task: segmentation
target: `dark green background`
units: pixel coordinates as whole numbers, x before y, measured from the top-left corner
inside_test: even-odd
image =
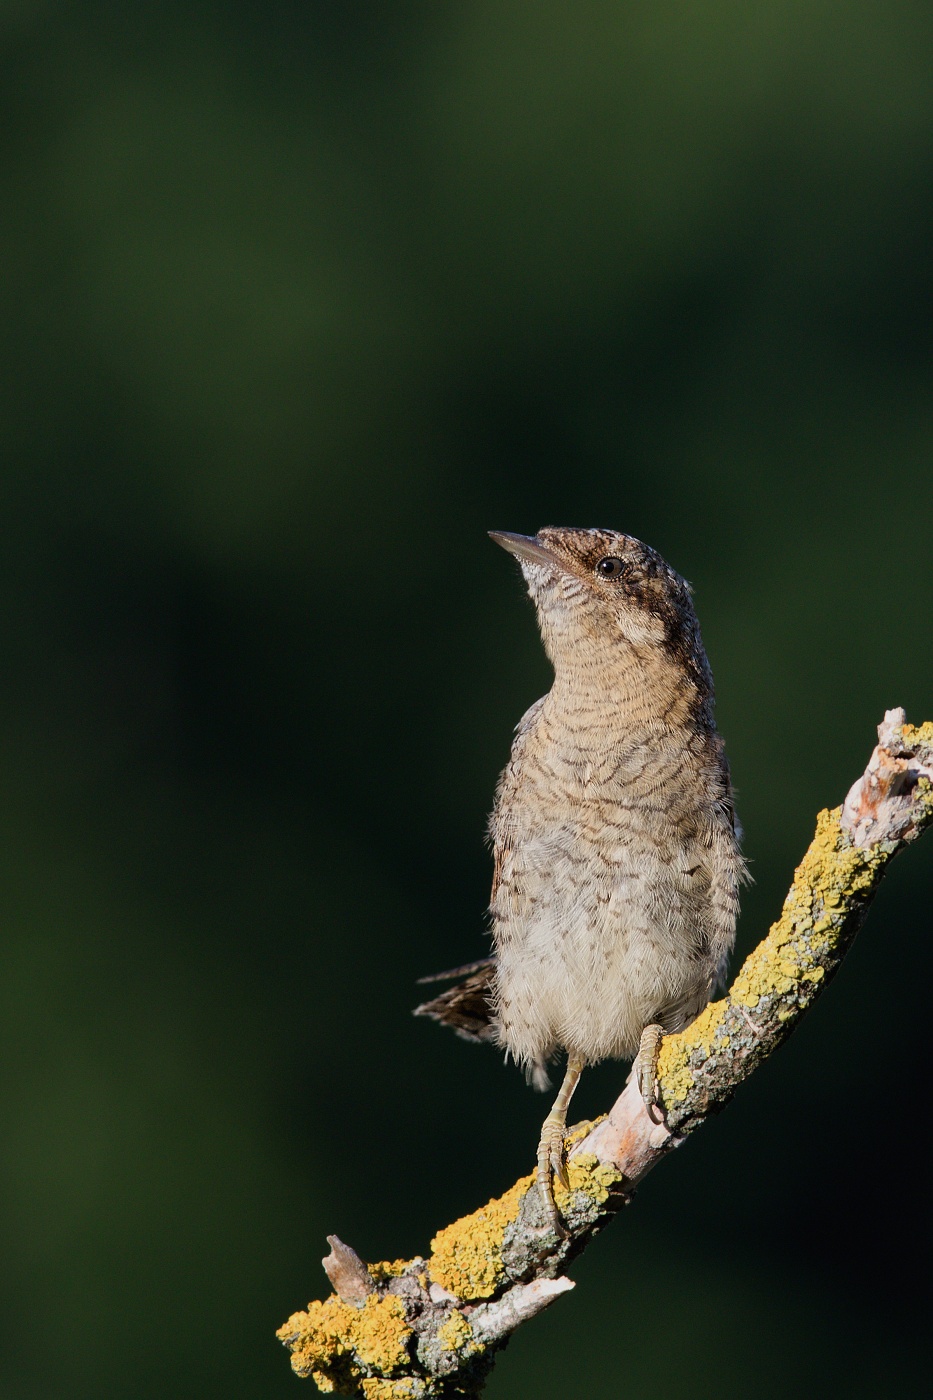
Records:
[[[933,718],[930,622],[933,413],[933,11],[905,0],[786,0],[553,4],[546,0],[108,4],[7,0],[0,7],[0,327],[2,444],[0,1027],[4,1400],[252,1399],[306,1395],[273,1331],[323,1286],[324,1233],[335,1230],[369,1259],[423,1252],[433,1231],[527,1170],[545,1106],[499,1058],[410,1018],[419,974],[482,954],[490,869],[483,824],[515,721],[549,681],[518,571],[483,533],[553,523],[616,526],[652,542],[694,583],[757,883],[745,898],[739,948],[749,949],[774,917],[820,806],[837,803],[864,764],[885,706]],[[896,866],[844,971],[802,1029],[724,1114],[644,1186],[634,1207],[574,1267],[577,1293],[523,1330],[497,1367],[489,1397],[668,1399],[920,1395],[927,1367],[929,995],[933,837]],[[626,1071],[614,1064],[588,1074],[577,1101],[582,1116],[608,1105]]]

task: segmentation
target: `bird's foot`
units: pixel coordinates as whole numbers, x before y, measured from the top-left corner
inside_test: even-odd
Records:
[[[554,1196],[554,1178],[569,1190],[569,1184],[564,1143],[568,1108],[584,1066],[584,1059],[577,1053],[570,1053],[563,1082],[550,1112],[543,1126],[537,1154],[536,1183],[551,1226],[559,1237],[567,1238],[568,1232],[559,1215]]]
[[[552,1112],[544,1122],[538,1148],[536,1181],[539,1193],[552,1227],[559,1237],[566,1237],[567,1232],[557,1208],[554,1193],[554,1180],[559,1181],[565,1188],[569,1188],[564,1141],[566,1128],[566,1115],[557,1115]]]
[[[640,1094],[650,1114],[657,1102],[658,1080],[658,1059],[661,1041],[664,1035],[664,1028],[658,1024],[650,1024],[643,1029],[640,1040],[639,1048],[633,1064],[633,1072]]]

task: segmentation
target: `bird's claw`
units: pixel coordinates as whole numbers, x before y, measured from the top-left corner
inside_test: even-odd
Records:
[[[633,1066],[633,1071],[640,1094],[650,1113],[657,1102],[658,1092],[658,1059],[664,1028],[658,1024],[650,1024],[643,1029],[637,1054]]]
[[[558,1211],[554,1195],[554,1180],[558,1181],[565,1189],[569,1189],[569,1180],[564,1143],[565,1123],[550,1117],[544,1123],[537,1153],[537,1187],[551,1225],[559,1236],[566,1237],[567,1232]]]
[[[551,1110],[543,1125],[537,1153],[536,1184],[551,1227],[559,1238],[567,1238],[569,1234],[560,1217],[554,1197],[554,1179],[558,1181],[565,1189],[569,1189],[569,1177],[566,1164],[565,1137],[568,1107],[584,1066],[584,1060],[577,1052],[568,1055],[568,1064],[562,1084]]]
[[[570,1183],[565,1152],[562,1141],[560,1146],[556,1151],[552,1150],[550,1157],[550,1166],[553,1177],[557,1179],[565,1190],[569,1190]]]

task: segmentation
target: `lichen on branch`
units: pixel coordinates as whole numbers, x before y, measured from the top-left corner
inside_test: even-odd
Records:
[[[659,1057],[659,1105],[650,1115],[633,1083],[628,1085],[605,1118],[573,1128],[568,1140],[569,1189],[558,1186],[557,1203],[568,1233],[560,1238],[551,1227],[530,1175],[478,1210],[437,1232],[429,1257],[367,1266],[334,1236],[325,1266],[336,1292],[292,1316],[276,1335],[291,1349],[293,1370],[314,1380],[321,1391],[370,1400],[410,1400],[478,1395],[496,1356],[516,1328],[574,1286],[563,1269],[630,1198],[634,1187],[654,1165],[730,1099],[738,1085],[784,1040],[836,972],[861,925],[890,859],[933,821],[933,722],[910,727],[902,710],[887,711],[870,763],[840,808],[819,813],[815,836],[798,868],[780,916],[740,969],[726,997],[710,1005],[684,1032],[664,1038]]]

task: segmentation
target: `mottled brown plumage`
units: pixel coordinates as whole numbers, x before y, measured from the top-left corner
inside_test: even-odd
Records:
[[[723,971],[733,942],[743,864],[739,853],[728,768],[713,716],[713,684],[688,586],[651,547],[615,531],[547,528],[532,538],[495,532],[492,537],[519,559],[555,674],[552,688],[522,719],[498,787],[490,827],[496,861],[490,910],[496,953],[494,973],[474,969],[469,1004],[473,1012],[488,1006],[492,1036],[540,1083],[550,1060],[565,1050],[569,1069],[539,1147],[539,1179],[551,1219],[558,1225],[550,1174],[563,1175],[562,1143],[567,1104],[584,1065],[608,1057],[634,1058],[643,1093],[652,1098],[658,1035],[683,1028],[703,1009]],[[419,1009],[444,1021],[458,988]]]

